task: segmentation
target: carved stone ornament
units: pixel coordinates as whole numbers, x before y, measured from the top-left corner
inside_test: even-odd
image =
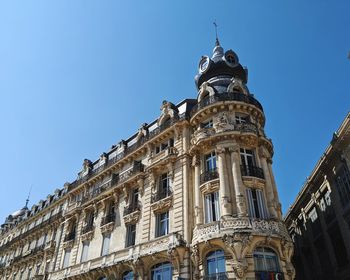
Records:
[[[165,211],[171,207],[172,205],[173,196],[171,195],[165,198],[153,203],[152,206],[151,204],[152,209],[155,213]]]
[[[272,158],[271,157],[267,149],[263,146],[262,145],[259,149],[259,156],[266,159]]]
[[[236,261],[233,264],[234,271],[237,277],[238,276],[239,278],[243,278],[245,275],[247,271],[248,267],[248,263],[246,259],[244,257],[243,259]]]
[[[148,134],[148,130],[147,123],[143,123],[139,129],[138,130],[137,136],[136,137],[136,141],[138,141],[144,137],[146,137]]]
[[[193,155],[192,160],[192,166],[199,166],[200,164],[200,158],[198,154],[194,154],[196,155]]]
[[[206,194],[214,192],[219,190],[219,183],[218,179],[216,180],[215,180],[207,182],[200,186],[200,189],[203,194]]]
[[[216,133],[214,128],[204,128],[194,131],[193,135],[191,139],[191,143],[192,145],[196,145],[199,141],[203,139],[207,139],[207,138],[212,136]]]
[[[127,224],[133,224],[137,223],[140,217],[140,211],[138,210],[136,211],[135,211],[129,214],[124,216],[123,219],[124,217],[124,223]]]
[[[74,244],[74,240],[70,240],[63,243],[63,248],[67,249],[68,248],[72,248]]]
[[[167,119],[171,118],[178,117],[178,111],[175,105],[172,103],[165,100],[162,102],[161,111],[161,115],[158,120],[158,125],[162,125]]]
[[[201,102],[205,97],[209,95],[209,96],[213,96],[215,95],[215,91],[214,90],[208,82],[203,82],[201,86],[198,95],[198,99],[197,97],[198,102]]]
[[[230,83],[227,89],[228,92],[238,91],[243,93],[247,95],[249,95],[249,91],[247,87],[241,80],[236,78],[232,78]]]
[[[228,117],[226,112],[222,112],[224,113],[219,114],[219,116],[215,117],[213,122],[213,126],[215,130],[216,133],[224,132],[227,131],[234,130],[234,124],[231,124]]]
[[[108,233],[112,232],[114,228],[114,224],[115,224],[114,222],[110,222],[110,223],[104,225],[100,227],[102,235],[104,233]]]
[[[94,235],[94,230],[92,230],[88,232],[81,235],[81,241],[92,240],[92,239]]]

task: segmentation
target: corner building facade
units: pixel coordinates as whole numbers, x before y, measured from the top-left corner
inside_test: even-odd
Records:
[[[9,216],[1,228],[0,259],[0,279],[97,279],[160,279],[294,279],[294,269],[291,263],[293,251],[292,243],[282,219],[281,208],[272,169],[273,144],[264,133],[265,118],[261,104],[250,93],[247,87],[247,70],[242,67],[236,54],[231,50],[224,52],[217,39],[212,57],[203,56],[199,64],[199,72],[195,79],[198,92],[197,99],[187,99],[176,105],[167,101],[162,102],[160,117],[151,123],[142,125],[137,132],[127,140],[123,140],[95,161],[85,160],[76,181],[67,184],[53,196],[29,209],[25,208]]]

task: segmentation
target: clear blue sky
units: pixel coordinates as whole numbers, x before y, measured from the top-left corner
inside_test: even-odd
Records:
[[[293,1],[131,1],[45,0],[41,1],[3,1],[0,5],[0,152],[1,156],[0,169],[0,220],[24,205],[29,188],[33,186],[30,205],[47,196],[66,182],[74,180],[84,158],[95,159],[113,144],[129,137],[144,122],[149,122],[158,117],[161,101],[165,99],[177,103],[186,98],[196,98],[194,80],[200,56],[211,53],[214,44],[213,19],[218,20],[220,41],[225,49],[232,48],[239,56],[241,63],[249,68],[248,86],[264,107],[267,119],[266,132],[273,140],[275,153],[273,166],[284,211],[290,205],[348,111],[350,98],[350,61],[347,57],[350,46],[350,1],[301,0]]]

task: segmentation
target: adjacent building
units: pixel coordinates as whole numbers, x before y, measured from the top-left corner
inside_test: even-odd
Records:
[[[203,56],[199,64],[199,72],[195,79],[198,92],[196,99],[187,99],[176,105],[168,101],[162,103],[159,118],[141,126],[135,134],[113,146],[95,161],[85,160],[76,180],[29,208],[25,207],[7,218],[0,231],[0,279],[22,280],[27,279],[161,279],[294,279],[294,269],[291,263],[293,245],[282,219],[280,203],[272,169],[273,144],[264,132],[265,118],[262,106],[247,89],[247,71],[239,62],[237,55],[231,49],[225,52],[217,40],[211,57]]]
[[[295,245],[295,252],[293,260],[296,271],[296,279],[304,280],[319,279],[350,280],[350,173],[349,169],[350,165],[350,113],[349,113],[333,137],[331,142],[320,159],[298,195],[295,201],[289,210],[285,218],[288,229]]]

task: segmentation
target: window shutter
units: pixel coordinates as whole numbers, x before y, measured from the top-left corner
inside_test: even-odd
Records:
[[[215,212],[216,215],[215,220],[218,221],[220,217],[220,213],[219,200],[219,192],[215,192],[214,195]]]
[[[259,211],[261,215],[261,218],[266,219],[267,217],[267,212],[265,203],[263,193],[261,190],[256,190],[258,201]]]

